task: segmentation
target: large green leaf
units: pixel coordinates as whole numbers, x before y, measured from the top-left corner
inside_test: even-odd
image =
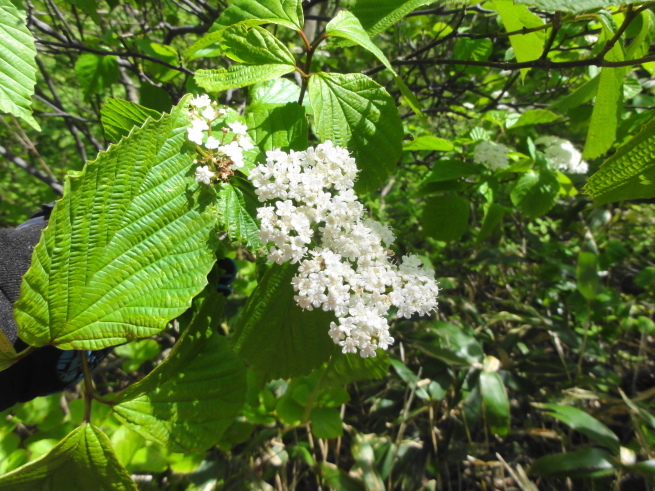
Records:
[[[534,218],[544,214],[551,209],[554,204],[558,194],[560,186],[556,176],[552,172],[545,170],[537,172],[531,171],[526,173],[517,181],[512,190],[510,196],[513,204],[527,215]]]
[[[453,144],[449,141],[432,135],[425,135],[416,138],[410,142],[404,144],[402,149],[405,151],[452,151],[454,148]]]
[[[339,350],[335,350],[334,358],[326,368],[321,380],[323,387],[334,385],[343,386],[359,380],[378,379],[385,377],[389,370],[390,360],[387,352],[379,349],[376,357],[363,358],[359,356],[352,356],[348,354],[344,354]]]
[[[436,322],[429,326],[428,330],[421,333],[414,342],[415,346],[430,356],[437,358],[449,364],[454,365],[474,366],[481,363],[484,355],[482,346],[475,338],[473,334],[468,330],[458,326],[444,322]]]
[[[297,271],[297,266],[286,263],[282,265],[273,264],[268,270],[249,299],[237,322],[231,342],[237,354],[268,379],[283,378],[309,374],[312,370],[328,360],[336,348],[328,334],[329,323],[336,320],[333,313],[317,309],[311,311],[301,309],[293,298],[295,294],[290,282]]]
[[[557,120],[560,116],[551,111],[544,109],[534,109],[523,112],[515,123],[510,126],[511,129],[517,128],[525,126],[530,126],[540,124],[550,123]]]
[[[403,135],[402,124],[393,100],[386,90],[363,74],[341,74],[321,72],[311,76],[309,83],[309,94],[314,113],[316,130],[322,141],[329,140],[352,151],[361,171],[356,184],[356,190],[360,192],[370,191],[379,187],[394,169],[402,150],[401,144]]]
[[[87,490],[91,489],[101,491],[136,490],[137,486],[115,455],[110,441],[105,434],[91,424],[84,424],[70,433],[45,455],[3,476],[0,480],[0,490],[14,491],[43,490],[56,491]]]
[[[121,422],[146,438],[157,442],[172,450],[186,452],[206,450],[220,440],[222,434],[230,424],[245,402],[246,384],[246,371],[243,362],[231,351],[225,338],[214,330],[220,322],[226,298],[208,286],[208,292],[198,310],[167,358],[141,381],[128,387],[118,395],[112,410]]]
[[[295,65],[295,59],[284,44],[279,41],[268,31],[259,27],[249,27],[239,24],[224,29],[221,46],[225,55],[236,61],[249,64],[280,64]]]
[[[616,133],[619,122],[620,112],[622,106],[623,92],[623,81],[628,69],[622,68],[603,67],[601,70],[597,93],[582,156],[586,159],[592,159],[602,156],[611,148],[616,139]],[[623,61],[625,57],[621,43],[616,43],[610,51],[606,54],[605,59],[609,61]],[[599,19],[603,28],[603,36],[606,42],[613,37],[615,29],[602,14]]]
[[[195,152],[186,142],[188,121],[186,98],[169,114],[157,121],[151,120],[85,166],[84,170],[69,177],[63,198],[55,206],[48,225],[34,251],[31,266],[23,278],[20,300],[15,304],[15,314],[22,338],[30,345],[54,344],[64,349],[97,349],[156,334],[171,320],[186,310],[192,299],[206,284],[205,278],[215,260],[215,206],[212,202],[213,191],[195,182],[193,175]]]
[[[285,104],[291,102],[298,102],[300,94],[300,87],[291,80],[284,78],[280,78],[256,84],[250,87],[249,92],[251,106],[272,104]],[[309,100],[306,96],[303,102],[303,106],[309,106]]]
[[[92,53],[84,53],[78,59],[75,65],[75,72],[84,93],[87,96],[98,93],[109,87],[114,83],[118,81],[120,75],[118,67],[117,57],[110,55],[105,56]]]
[[[566,424],[571,428],[583,434],[593,440],[597,443],[606,447],[615,453],[619,452],[620,445],[618,437],[609,428],[599,421],[580,409],[571,406],[554,404],[535,404],[535,406],[548,412],[549,415],[561,421]]]
[[[506,390],[502,380],[496,371],[489,371],[483,370],[480,374],[479,382],[486,422],[491,432],[503,437],[507,435],[510,427],[510,405]]]
[[[592,477],[601,477],[615,472],[612,456],[607,451],[596,448],[589,448],[571,452],[549,455],[542,457],[536,461],[530,470],[531,473],[544,476]]]
[[[480,173],[480,166],[469,162],[457,160],[444,159],[436,161],[432,170],[426,177],[422,183],[423,184],[434,182],[441,182],[469,175]]]
[[[352,10],[353,13],[359,20],[369,36],[373,36],[385,30],[386,28],[400,20],[406,15],[419,7],[434,3],[434,0],[358,0]]]
[[[426,202],[422,215],[422,226],[426,234],[440,241],[451,241],[458,240],[467,231],[470,212],[470,201],[464,197],[455,195],[449,195],[447,196],[439,196],[432,198]]]
[[[153,110],[135,103],[119,99],[110,98],[104,104],[101,109],[101,120],[106,137],[110,140],[117,142],[122,136],[127,136],[134,126],[142,126],[148,118],[159,119],[162,114],[157,111]]]
[[[598,205],[610,202],[631,199],[650,198],[655,197],[655,119],[652,119],[638,135],[619,148],[615,154],[603,163],[599,170],[589,178],[584,190]]]
[[[218,193],[218,219],[221,229],[227,232],[230,240],[244,244],[251,250],[256,250],[262,247],[258,234],[259,225],[256,219],[256,209],[260,204],[250,182],[233,176],[232,182],[221,184]]]
[[[607,7],[618,4],[616,0],[516,0],[516,3],[523,4],[536,7],[542,10],[549,11],[562,11],[571,13],[575,13],[594,9]],[[619,3],[629,4],[641,2],[643,0],[624,0]]]
[[[198,70],[195,74],[195,80],[198,85],[209,92],[219,92],[233,88],[243,87],[276,78],[295,70],[294,65],[280,64],[264,64],[262,65],[232,65],[226,69]]]
[[[250,23],[251,25],[271,23],[278,24],[296,30],[301,30],[303,26],[303,17],[302,4],[301,0],[234,0],[230,5],[221,15],[211,28],[211,31],[216,31],[237,23],[243,22]]]
[[[31,110],[31,99],[36,81],[36,72],[37,68],[35,60],[36,52],[34,39],[25,24],[25,13],[15,7],[11,0],[0,0],[0,111],[10,113],[22,119],[35,129],[40,130],[39,125],[33,117]]]
[[[292,149],[297,151],[304,150],[308,147],[308,124],[304,107],[295,102],[284,104],[264,104],[258,103],[251,105],[245,116],[249,134],[261,151],[261,155],[257,160],[263,162],[265,158],[265,152],[276,149],[281,149],[287,152]]]
[[[500,16],[507,33],[524,29],[528,29],[542,26],[544,22],[540,17],[530,11],[523,5],[515,5],[512,0],[495,0],[493,4]],[[510,42],[518,62],[523,62],[532,61],[538,59],[542,54],[545,42],[545,31],[540,31],[525,34],[510,36]],[[524,68],[520,71],[523,79],[528,72],[529,68]]]
[[[378,58],[382,64],[390,70],[392,74],[397,75],[389,61],[382,51],[372,42],[370,37],[364,29],[357,17],[348,11],[342,10],[326,25],[326,36],[338,37],[362,46]]]

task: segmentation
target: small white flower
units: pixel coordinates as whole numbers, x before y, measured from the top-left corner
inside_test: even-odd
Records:
[[[502,144],[486,141],[482,141],[474,148],[473,158],[475,162],[483,164],[493,170],[500,169],[507,167],[509,160],[507,154],[510,150],[508,147]]]
[[[248,151],[254,148],[254,145],[250,139],[250,138],[243,136],[237,140],[238,144],[244,151]]]
[[[207,120],[212,120],[216,118],[216,113],[213,107],[209,106],[208,106],[202,110],[200,114],[201,114],[201,116]]]
[[[244,135],[244,137],[247,133],[247,125],[241,123],[237,121],[228,124],[228,126],[232,131],[234,133],[238,135]]]
[[[205,143],[205,147],[208,149],[217,149],[220,145],[220,141],[214,137],[210,135]]]
[[[211,105],[211,100],[207,94],[203,94],[199,96],[192,99],[191,98],[190,105],[193,107],[200,108],[198,109],[203,108],[208,106]]]
[[[207,185],[211,184],[211,181],[216,175],[210,170],[208,166],[200,166],[196,168],[195,179],[197,182],[201,182]]]

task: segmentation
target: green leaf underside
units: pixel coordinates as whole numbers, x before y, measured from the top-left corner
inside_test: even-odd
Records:
[[[536,7],[545,11],[561,11],[571,13],[576,13],[588,10],[611,6],[617,4],[616,0],[516,0],[516,3]],[[637,3],[642,0],[624,0],[620,3],[628,4]]]
[[[598,477],[614,473],[615,469],[612,463],[612,455],[604,450],[596,448],[589,448],[576,451],[552,455],[548,455],[537,460],[530,470],[531,473],[544,476],[552,475],[557,476],[584,477]]]
[[[359,20],[369,36],[373,36],[383,31],[388,27],[402,19],[406,15],[419,7],[434,3],[434,0],[358,0],[352,10],[353,13]]]
[[[69,177],[64,196],[55,206],[50,221],[33,253],[32,265],[23,278],[20,300],[15,304],[15,314],[21,336],[29,345],[40,346],[50,343],[65,349],[98,349],[155,334],[188,308],[193,297],[205,286],[207,274],[215,260],[215,208],[211,203],[211,191],[198,185],[193,176],[194,151],[188,151],[186,128],[189,124],[185,100],[159,121],[150,120],[141,128],[134,129],[130,135],[86,165],[83,171]]]
[[[502,437],[508,434],[510,422],[510,403],[503,383],[498,373],[482,371],[480,374],[480,388],[487,425],[492,432]]]
[[[573,429],[585,435],[597,443],[606,447],[615,453],[619,453],[620,444],[617,436],[605,425],[582,410],[571,406],[552,404],[535,404],[535,406],[546,411],[547,414],[563,422]]]
[[[265,152],[276,149],[281,149],[287,152],[291,149],[298,151],[306,150],[308,146],[308,124],[304,107],[295,102],[284,104],[270,104],[256,103],[250,106],[246,116],[249,134],[262,153],[256,161],[261,162],[265,161]]]
[[[0,490],[17,491],[38,490],[64,491],[88,489],[110,491],[137,490],[136,484],[118,460],[106,435],[91,424],[84,424],[71,432],[44,456],[13,471],[0,478]]]
[[[337,145],[346,147],[353,153],[360,171],[355,188],[358,192],[367,192],[378,188],[387,178],[394,169],[402,151],[401,145],[403,134],[402,124],[393,100],[386,90],[363,74],[338,74],[321,72],[311,76],[309,83],[309,94],[315,117],[315,128],[322,141],[330,140]]]
[[[22,119],[33,128],[40,131],[40,126],[32,116],[31,105],[31,99],[36,81],[36,72],[37,68],[35,60],[36,52],[34,39],[26,26],[25,13],[17,9],[10,0],[0,0],[0,112],[10,113]]]
[[[619,148],[615,154],[603,163],[599,170],[589,178],[584,190],[598,205],[610,202],[623,200],[655,197],[655,145],[655,119],[646,125],[638,135]]]
[[[510,32],[542,26],[544,21],[538,16],[530,11],[524,5],[514,5],[511,0],[495,0],[493,3],[500,16],[506,31]],[[545,31],[539,31],[510,37],[510,42],[516,56],[517,62],[523,62],[532,61],[538,59],[542,54],[545,42]],[[530,68],[524,68],[520,70],[523,79],[528,72]]]
[[[291,80],[284,78],[279,78],[254,85],[249,89],[250,103],[251,106],[274,104],[285,104],[291,102],[298,102],[300,93],[300,87]],[[308,96],[303,101],[303,106],[309,106]]]
[[[223,36],[223,30],[208,33],[204,35],[190,46],[183,52],[183,56],[186,61],[192,61],[202,56],[202,52],[207,48],[220,42]],[[216,48],[220,51],[220,46]]]
[[[116,142],[123,136],[127,136],[134,126],[142,126],[148,118],[159,119],[162,115],[157,111],[153,110],[132,102],[119,99],[109,98],[101,108],[101,119],[105,134],[108,139]]]
[[[623,100],[623,80],[628,68],[620,68],[602,67],[600,75],[598,88],[583,152],[583,158],[592,159],[602,156],[611,148],[616,139],[616,133],[619,121],[619,115]],[[604,58],[609,61],[622,61],[626,58],[621,44],[617,42]],[[599,16],[603,30],[603,37],[606,41],[612,38],[615,30],[603,16]]]
[[[249,27],[238,24],[227,28],[223,32],[223,37],[221,45],[225,55],[234,60],[242,63],[262,65],[265,64],[278,64],[295,65],[295,59],[288,49],[268,31],[259,27]]]
[[[550,123],[556,121],[560,116],[546,109],[535,109],[533,110],[529,110],[523,113],[519,118],[510,128],[512,129],[525,126]]]
[[[249,299],[237,322],[231,342],[235,352],[255,370],[263,374],[267,379],[284,378],[301,375],[306,375],[329,359],[336,347],[328,335],[329,323],[336,320],[333,313],[320,310],[303,310],[298,306],[293,298],[295,294],[290,282],[297,271],[297,266],[286,263],[282,265],[273,264],[268,270]]]
[[[423,150],[428,151],[452,151],[454,148],[452,143],[444,139],[430,135],[416,137],[414,140],[403,145],[403,151],[419,151]]]
[[[218,92],[234,88],[244,87],[276,78],[295,70],[294,65],[274,64],[266,64],[262,65],[233,65],[225,69],[203,70],[198,70],[195,75],[196,83],[201,87],[210,92]]]
[[[370,51],[385,67],[389,69],[394,76],[397,75],[387,58],[379,48],[374,44],[356,16],[350,12],[342,10],[326,25],[326,36],[338,37],[354,43]]]
[[[427,201],[422,214],[422,225],[426,234],[440,241],[453,241],[458,239],[467,231],[470,212],[470,203],[466,198],[459,196],[438,196]]]
[[[222,183],[218,192],[218,220],[220,229],[227,232],[231,241],[245,244],[249,250],[256,250],[262,247],[258,234],[259,225],[256,219],[256,209],[260,204],[250,182],[242,181],[233,178],[231,183]]]
[[[544,171],[536,172],[531,171],[523,175],[516,183],[510,194],[512,203],[527,215],[531,217],[536,217],[542,215],[551,209],[555,202],[559,191],[559,182],[556,176],[551,172],[543,170]]]
[[[189,452],[206,450],[217,442],[245,403],[246,373],[244,364],[230,349],[225,338],[213,330],[219,324],[225,303],[225,297],[208,287],[209,292],[192,320],[166,359],[141,381],[130,386],[119,394],[112,408],[115,415],[121,422],[146,438],[159,443],[176,452]]]
[[[250,21],[258,24],[275,23],[296,30],[301,30],[303,26],[303,14],[301,0],[266,0],[265,2],[256,0],[236,0],[225,10],[211,28],[211,31],[216,31],[237,23],[245,21]]]

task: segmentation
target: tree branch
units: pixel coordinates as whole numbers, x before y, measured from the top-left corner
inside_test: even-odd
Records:
[[[0,154],[8,160],[35,177],[45,183],[58,194],[63,194],[63,187],[59,182],[40,170],[30,164],[1,145],[0,146]]]

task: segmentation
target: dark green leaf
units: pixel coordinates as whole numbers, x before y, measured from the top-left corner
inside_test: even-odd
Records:
[[[469,175],[478,174],[480,170],[479,166],[471,163],[457,160],[440,160],[436,161],[432,170],[421,184],[426,184],[432,182],[439,182],[446,181]]]
[[[390,360],[386,351],[381,350],[377,350],[377,357],[372,357],[364,358],[341,353],[338,349],[333,355],[336,359],[327,368],[322,380],[323,386],[338,385],[345,385],[356,381],[382,378],[388,374]]]
[[[600,291],[600,284],[598,278],[598,257],[596,253],[581,251],[578,257],[578,261],[576,270],[577,276],[577,287],[581,294],[589,301],[594,300]]]
[[[512,129],[524,126],[530,126],[539,124],[550,123],[560,118],[560,116],[546,109],[533,109],[522,113],[518,120],[512,125],[509,127]]]
[[[386,28],[399,21],[406,15],[419,7],[434,3],[434,0],[358,0],[352,9],[353,14],[357,17],[368,34],[371,37],[387,29]]]
[[[517,3],[524,4],[536,7],[542,10],[553,12],[558,11],[573,13],[616,5],[616,0],[517,0]],[[642,0],[625,0],[621,3],[629,4],[638,2]]]
[[[259,227],[256,217],[256,208],[260,205],[250,182],[239,178],[234,178],[228,183],[221,183],[218,192],[218,222],[221,229],[227,232],[231,241],[244,244],[253,251],[263,247],[258,235]]]
[[[484,240],[491,235],[491,234],[498,226],[501,222],[503,218],[508,211],[508,209],[495,203],[491,203],[485,213],[484,218],[476,239],[476,243],[479,244]]]
[[[612,455],[605,450],[594,448],[590,448],[576,451],[545,456],[537,460],[530,470],[531,473],[544,476],[590,477],[601,477],[615,472],[615,468],[612,462]]]
[[[343,434],[342,420],[341,420],[339,408],[333,407],[315,407],[312,411],[310,416],[312,433],[315,437],[328,439],[331,438],[337,438]]]
[[[486,422],[491,432],[503,437],[507,435],[509,431],[510,419],[510,403],[503,383],[498,373],[494,371],[490,372],[483,370],[480,374],[479,382]]]
[[[525,173],[516,183],[511,192],[510,196],[513,204],[530,217],[534,218],[544,214],[550,210],[555,203],[559,190],[560,186],[556,176],[552,172],[545,170],[537,172],[533,171]]]
[[[481,363],[484,354],[481,344],[476,340],[474,336],[464,329],[455,325],[443,322],[436,322],[430,326],[429,330],[421,334],[414,343],[417,348],[429,355],[437,358],[451,365],[457,365],[472,366]]]
[[[470,212],[470,203],[466,198],[459,196],[438,196],[428,200],[425,205],[422,216],[422,226],[426,234],[438,240],[447,242],[457,240],[467,231]]]
[[[85,95],[88,96],[98,93],[109,87],[119,79],[119,74],[117,56],[108,55],[104,56],[93,53],[84,53],[78,59],[75,65],[75,72]]]

